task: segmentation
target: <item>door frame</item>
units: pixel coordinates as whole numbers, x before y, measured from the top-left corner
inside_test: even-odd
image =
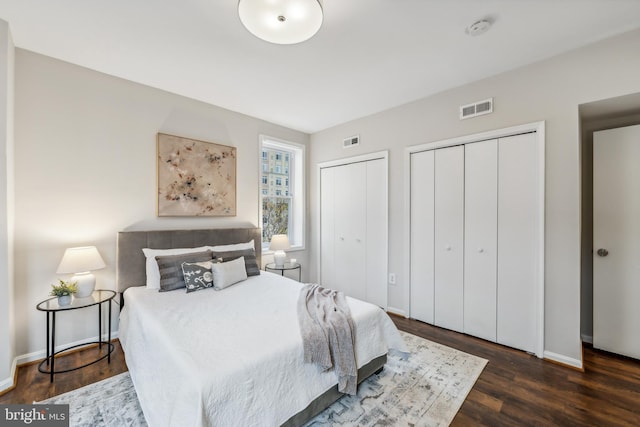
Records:
[[[322,169],[375,160],[384,160],[385,170],[385,182],[383,191],[385,204],[387,208],[385,213],[387,226],[384,230],[381,230],[385,249],[385,283],[387,283],[387,296],[384,309],[386,310],[388,305],[388,286],[387,279],[388,273],[389,243],[388,239],[389,231],[389,201],[388,194],[389,172],[389,149],[381,151],[323,162],[317,165],[316,175],[317,189],[316,187],[317,203],[316,213],[318,220],[318,237],[316,245],[316,265],[318,266],[317,273],[317,282],[322,284],[322,260],[321,255],[322,251],[321,247],[322,223],[322,199],[321,201],[322,188],[321,175]]]
[[[409,291],[409,317],[411,317],[410,309],[411,291],[411,190],[411,154],[420,152],[458,145],[462,145],[494,139],[498,139],[525,133],[535,132],[538,145],[539,188],[538,199],[539,210],[538,261],[538,285],[537,300],[535,301],[537,317],[536,322],[537,327],[536,346],[536,357],[544,358],[544,311],[545,264],[544,260],[545,250],[545,127],[544,120],[510,127],[416,145],[405,148],[404,171],[404,217],[405,221],[404,234],[404,244],[406,256],[404,262],[404,273],[408,283]]]

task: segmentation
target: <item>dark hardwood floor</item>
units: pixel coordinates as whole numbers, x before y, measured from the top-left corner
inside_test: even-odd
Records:
[[[585,372],[558,365],[525,353],[479,339],[428,325],[417,321],[391,316],[399,329],[489,360],[485,368],[453,422],[453,426],[640,426],[640,361],[634,360],[595,350],[586,345],[583,351]]]
[[[111,356],[111,361],[109,365],[106,359],[78,370],[54,375],[54,382],[50,384],[50,375],[38,372],[38,361],[18,368],[18,377],[16,387],[0,396],[0,404],[15,403],[31,403],[49,398],[127,371],[124,354],[118,340],[114,340],[115,349]],[[64,354],[56,358],[56,370],[68,369],[95,360],[98,356],[103,354],[96,345],[82,350]],[[107,346],[103,346],[103,352]]]
[[[640,362],[630,359],[594,350],[588,347],[584,349],[585,373],[538,359],[525,353],[461,334],[431,326],[417,321],[392,316],[393,320],[400,329],[445,345],[488,359],[488,363],[453,422],[454,426],[640,426]],[[36,364],[19,367],[17,387],[0,396],[0,403],[32,403],[107,378],[127,370],[124,356],[118,341],[115,340],[116,348],[110,365],[102,361],[81,370],[56,375],[54,384],[50,384],[48,376],[38,372]],[[96,349],[87,349],[58,358],[56,363],[82,363],[95,355]]]

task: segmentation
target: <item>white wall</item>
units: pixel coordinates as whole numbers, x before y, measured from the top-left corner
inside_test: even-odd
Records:
[[[317,258],[318,218],[314,215],[318,210],[317,176],[315,170],[320,162],[386,149],[390,149],[390,226],[389,271],[397,273],[397,285],[389,285],[389,308],[409,315],[409,291],[407,273],[404,269],[404,259],[408,256],[403,238],[404,220],[404,148],[409,146],[531,122],[546,121],[546,145],[545,342],[546,355],[571,364],[581,363],[580,320],[580,144],[578,104],[640,91],[640,31],[634,31],[519,69],[448,91],[314,134],[311,139],[312,238],[314,243],[311,254],[312,260]],[[458,121],[458,106],[483,99],[494,96],[494,114]],[[341,148],[342,138],[360,133],[361,146],[347,149]],[[317,278],[317,267],[311,274]]]
[[[19,356],[45,349],[45,315],[35,309],[36,304],[47,297],[49,285],[57,279],[55,271],[66,247],[92,244],[97,246],[108,267],[95,272],[98,288],[115,289],[115,267],[116,233],[121,230],[226,227],[241,225],[259,225],[259,133],[308,145],[308,135],[217,107],[109,76],[34,53],[18,49],[16,53],[16,106],[15,139],[16,205],[15,239],[16,255],[15,269],[16,281],[16,351]],[[156,132],[161,132],[230,145],[237,147],[237,216],[228,218],[156,218]],[[95,311],[81,310],[59,315],[57,342],[62,344],[97,336]],[[306,264],[306,252],[294,255]],[[113,329],[117,329],[117,317]]]
[[[13,383],[13,361],[15,356],[14,315],[13,295],[14,289],[13,266],[13,211],[14,207],[13,192],[14,179],[13,174],[13,156],[14,144],[13,140],[14,90],[14,47],[9,27],[5,21],[0,20],[0,391]]]

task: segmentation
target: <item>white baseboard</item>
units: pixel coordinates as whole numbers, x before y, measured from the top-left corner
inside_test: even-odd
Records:
[[[4,391],[14,386],[15,385],[14,383],[15,375],[17,367],[17,358],[14,358],[12,364],[10,372],[10,377],[0,381],[0,392]]]
[[[388,307],[387,310],[387,312],[400,316],[407,318],[408,318],[408,316],[405,311],[397,308],[392,307]]]
[[[543,358],[556,362],[560,364],[565,365],[576,368],[582,370],[583,366],[582,360],[571,358],[564,355],[559,354],[548,351],[544,351]]]
[[[0,381],[0,392],[8,389],[14,386],[15,373],[18,366],[34,361],[44,359],[46,356],[46,349],[41,350],[21,355],[14,358],[12,365],[10,378]],[[77,341],[56,346],[56,352],[66,348],[76,346],[76,345],[87,344],[94,342],[98,340],[98,336],[92,337]],[[111,333],[111,340],[115,339],[119,336],[118,331],[116,331]],[[109,335],[104,333],[101,340],[106,341]]]
[[[593,336],[591,335],[581,334],[581,338],[583,342],[591,344],[593,344]]]

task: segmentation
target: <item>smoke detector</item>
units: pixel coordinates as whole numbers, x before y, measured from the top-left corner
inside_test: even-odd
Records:
[[[475,22],[468,26],[465,31],[467,35],[473,36],[477,36],[483,34],[490,29],[492,25],[491,21],[487,19],[483,19]]]

